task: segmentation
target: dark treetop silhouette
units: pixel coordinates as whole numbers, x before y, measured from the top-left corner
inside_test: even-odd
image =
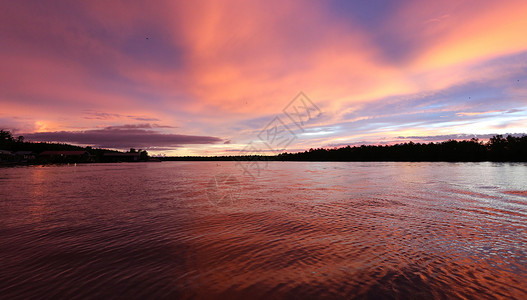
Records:
[[[20,164],[65,163],[109,162],[128,162],[149,161],[148,151],[131,148],[130,151],[125,153],[113,150],[79,146],[62,143],[34,142],[26,142],[23,136],[15,137],[8,131],[0,130],[0,150],[2,154],[0,157],[0,163],[11,164]]]
[[[435,143],[415,143],[411,142],[384,146],[368,145],[327,149],[323,148],[313,149],[304,152],[292,153],[285,152],[274,156],[259,156],[255,155],[247,156],[185,157],[165,157],[160,159],[165,160],[263,160],[286,161],[450,161],[454,162],[487,161],[512,161],[523,162],[527,161],[527,136],[515,137],[510,135],[505,138],[497,134],[485,143],[475,138],[461,141],[451,140]]]

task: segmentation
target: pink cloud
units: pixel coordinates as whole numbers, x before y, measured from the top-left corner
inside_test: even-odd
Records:
[[[136,127],[147,122],[177,127],[190,135],[228,136],[234,140],[249,140],[257,130],[256,119],[264,126],[269,118],[279,113],[300,90],[309,95],[326,114],[312,126],[330,126],[350,121],[346,117],[354,112],[371,110],[395,97],[420,97],[472,82],[490,81],[513,69],[500,64],[489,64],[489,60],[527,51],[527,43],[523,37],[526,27],[527,4],[523,1],[494,2],[490,1],[441,2],[403,1],[373,28],[357,26],[356,20],[336,17],[326,2],[270,1],[204,1],[159,1],[154,4],[144,1],[118,1],[58,2],[30,6],[20,2],[10,2],[7,9],[0,12],[0,23],[6,47],[0,48],[0,89],[1,119],[23,128],[45,131],[87,130],[131,123]],[[473,103],[447,108],[405,107],[401,115],[430,114],[441,110],[475,118]],[[349,136],[341,134],[308,141],[319,143]],[[362,113],[355,121],[374,121],[375,115]],[[522,88],[516,87],[503,90],[504,97]],[[361,137],[373,137],[377,132],[363,131]],[[14,117],[27,120],[26,124],[14,121]],[[514,72],[523,74],[520,63]],[[166,127],[163,132],[169,134],[173,129]],[[376,117],[389,115],[385,111]]]

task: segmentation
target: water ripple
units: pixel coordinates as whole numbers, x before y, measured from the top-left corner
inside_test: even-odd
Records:
[[[526,164],[360,163],[270,163],[257,179],[249,180],[241,174],[237,177],[241,196],[228,205],[216,206],[208,200],[206,191],[213,167],[226,174],[236,174],[237,165],[224,162],[220,167],[212,162],[176,162],[157,164],[114,164],[2,169],[0,193],[0,297],[8,299],[102,298],[137,299],[148,298],[217,299],[349,299],[410,298],[527,299],[527,186],[522,179],[527,177]]]

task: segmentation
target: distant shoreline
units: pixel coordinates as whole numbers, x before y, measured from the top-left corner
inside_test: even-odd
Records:
[[[384,146],[376,145],[349,146],[329,149],[325,148],[312,149],[303,152],[291,153],[286,152],[275,155],[256,155],[216,156],[188,156],[158,157],[164,161],[291,161],[334,161],[338,162],[351,161],[390,161],[413,162],[481,162],[485,161],[496,162],[527,162],[527,136],[518,137],[497,135],[485,143],[477,139],[457,141],[451,140],[435,143],[415,143],[411,142]]]
[[[157,156],[151,157],[146,150],[130,148],[130,152],[121,152],[113,150],[79,146],[66,144],[38,142],[25,142],[22,136],[15,139],[9,131],[0,130],[0,165],[35,165],[85,163],[140,162],[165,161],[324,161],[344,162],[348,161],[367,162],[377,161],[382,162],[482,162],[527,162],[527,134],[520,137],[496,135],[484,142],[474,138],[470,140],[450,140],[442,142],[419,143],[409,142],[391,145],[375,145],[347,146],[339,148],[326,148],[310,149],[303,152],[289,153],[285,152],[274,155],[259,155],[255,153],[239,151],[239,155],[225,156]]]
[[[230,158],[202,157],[162,157],[158,158],[163,162],[178,161],[196,161],[201,162],[208,161],[212,162],[229,161],[238,161],[243,162],[252,161],[259,162],[257,161],[266,162],[428,162],[433,163],[435,162],[440,163],[444,162],[455,163],[475,163],[479,162],[514,163],[518,163],[527,162],[527,160],[457,160],[307,160],[279,159],[275,156],[261,156],[257,158],[245,157]]]

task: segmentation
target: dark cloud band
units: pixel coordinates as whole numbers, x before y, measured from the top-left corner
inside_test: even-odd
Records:
[[[124,128],[120,129],[111,127],[97,130],[77,131],[37,132],[39,133],[24,134],[27,140],[36,141],[57,142],[61,142],[85,145],[91,145],[98,147],[124,149],[132,147],[146,149],[158,147],[178,147],[183,145],[196,144],[213,144],[225,141],[221,138],[209,136],[201,136],[159,133],[153,130],[148,130],[137,128]]]

